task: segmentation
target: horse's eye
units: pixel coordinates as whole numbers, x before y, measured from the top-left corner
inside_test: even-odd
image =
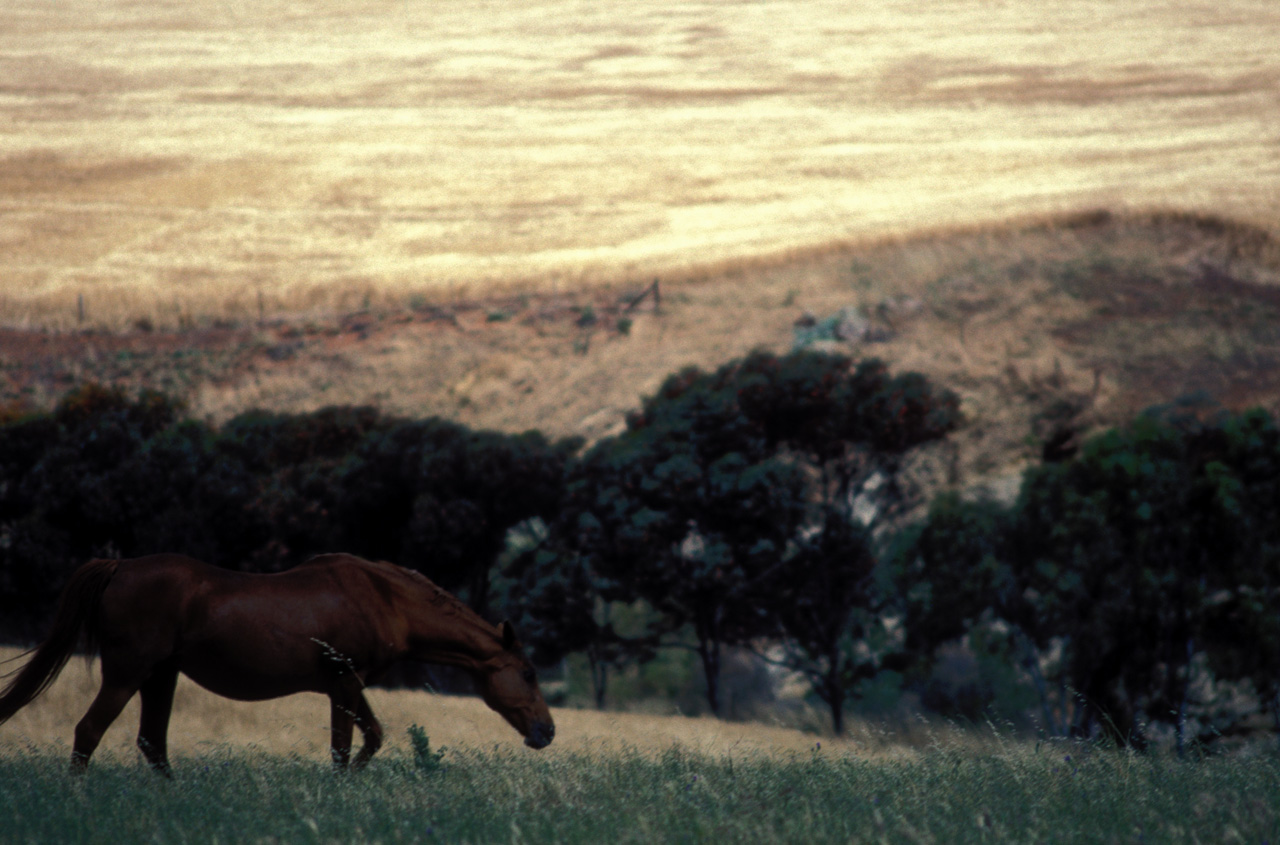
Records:
[[[531,685],[536,682],[536,674],[531,668],[529,669],[525,669],[522,674],[523,679],[526,683]]]

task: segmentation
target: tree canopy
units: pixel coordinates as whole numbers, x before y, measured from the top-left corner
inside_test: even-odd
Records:
[[[834,668],[814,670],[811,664],[831,662],[835,643],[852,643],[853,605],[819,600],[823,586],[841,585],[843,599],[863,605],[871,568],[866,526],[854,524],[853,498],[876,472],[894,478],[900,456],[912,447],[941,437],[958,422],[958,399],[916,374],[892,376],[880,361],[852,362],[848,357],[801,351],[782,356],[760,350],[708,373],[693,367],[673,375],[627,419],[627,431],[599,443],[570,468],[565,505],[551,532],[565,558],[584,566],[606,593],[617,584],[658,611],[659,635],[689,629],[704,670],[709,706],[718,713],[722,647],[776,635],[788,642],[787,661],[817,679],[834,712],[841,709],[845,688],[855,676],[847,653],[834,658]],[[901,490],[890,482],[882,494],[886,506],[901,505]],[[808,603],[804,614],[781,612],[803,596]]]

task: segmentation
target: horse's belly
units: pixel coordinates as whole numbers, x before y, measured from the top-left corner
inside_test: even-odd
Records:
[[[223,697],[246,701],[259,701],[307,691],[322,692],[321,678],[314,672],[301,673],[292,667],[275,667],[223,658],[205,660],[196,655],[185,657],[180,670],[200,686]]]

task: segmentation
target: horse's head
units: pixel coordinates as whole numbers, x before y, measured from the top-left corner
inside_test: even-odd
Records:
[[[486,661],[475,675],[479,692],[486,704],[501,715],[525,737],[525,744],[538,750],[550,744],[555,732],[552,716],[540,690],[534,669],[524,654],[510,622],[504,621],[499,627],[503,650],[495,657]]]

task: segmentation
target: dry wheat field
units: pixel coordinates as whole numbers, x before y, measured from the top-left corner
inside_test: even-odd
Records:
[[[1094,207],[1209,211],[1273,228],[1280,219],[1280,10],[1272,0],[1194,2],[1077,0],[842,3],[835,0],[640,0],[630,3],[379,0],[262,0],[9,0],[0,7],[0,320],[17,326],[125,325],[142,317],[159,326],[278,310],[342,309],[496,289],[561,290],[602,282],[686,274],[892,235],[995,223]]]
[[[855,754],[864,758],[906,757],[914,753],[904,740],[918,737],[889,737],[870,725],[857,724],[846,738],[818,737],[795,729],[764,724],[733,723],[714,719],[553,708],[558,738],[545,751],[525,749],[520,736],[476,696],[437,695],[426,691],[369,689],[366,696],[387,732],[384,756],[407,751],[409,726],[416,724],[426,729],[434,746],[449,749],[499,749],[511,754],[554,757],[634,752],[653,757],[677,746],[693,754],[747,758],[760,756],[789,757],[810,752],[820,742],[829,755]],[[224,748],[309,759],[318,766],[328,764],[329,703],[321,694],[301,694],[263,702],[238,702],[215,696],[182,676],[177,690],[169,736],[170,746],[176,758],[198,758]],[[0,731],[0,758],[28,749],[63,749],[69,758],[73,728],[94,698],[100,681],[97,663],[76,657],[46,694],[15,715]],[[98,756],[124,763],[142,759],[133,743],[138,730],[139,704],[136,696],[106,734]],[[5,672],[21,664],[19,648],[0,646],[0,661],[18,661],[0,665]]]

